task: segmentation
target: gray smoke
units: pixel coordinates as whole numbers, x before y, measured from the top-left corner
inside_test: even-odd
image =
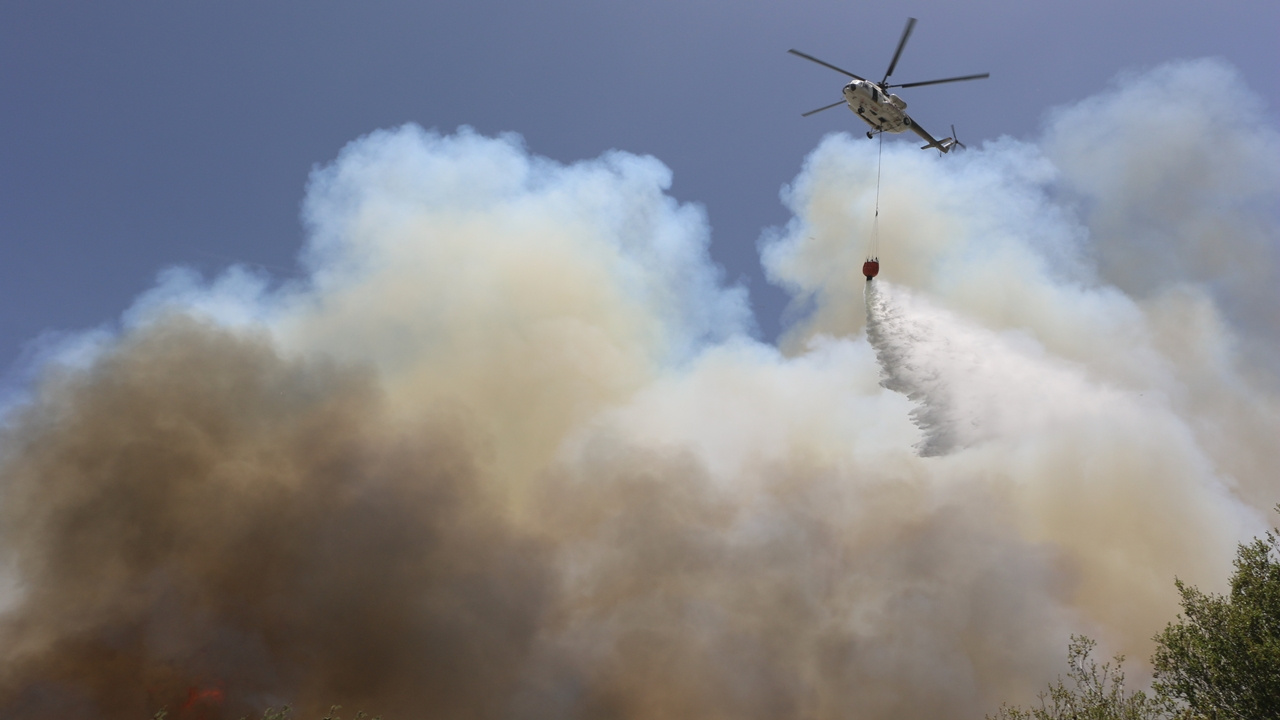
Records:
[[[307,277],[281,285],[242,269],[209,280],[173,269],[125,314],[118,333],[51,349],[25,399],[6,413],[0,444],[0,717],[136,719],[167,705],[177,718],[232,718],[287,701],[311,715],[334,703],[401,718],[966,718],[1029,699],[1057,672],[1070,633],[1095,635],[1107,650],[1148,657],[1150,636],[1177,612],[1174,576],[1212,590],[1223,586],[1236,542],[1258,531],[1278,494],[1277,333],[1255,310],[1275,287],[1274,146],[1222,155],[1186,129],[1200,127],[1179,88],[1214,79],[1236,114],[1227,146],[1273,135],[1230,70],[1206,60],[1129,77],[1084,105],[1095,123],[1077,123],[1070,107],[1054,114],[1042,144],[1003,139],[946,159],[888,142],[881,209],[881,277],[868,288],[859,273],[874,181],[874,146],[842,134],[824,139],[783,195],[796,217],[763,244],[765,268],[814,312],[797,323],[779,349],[752,339],[746,297],[708,261],[705,215],[668,197],[670,174],[657,160],[617,152],[568,166],[530,155],[515,136],[442,135],[410,126],[361,137],[312,177],[305,206]],[[1204,168],[1234,167],[1253,182],[1213,184],[1215,202],[1178,204],[1176,222],[1141,222],[1160,204],[1140,191],[1154,161],[1165,193],[1205,187]],[[1131,272],[1127,244],[1194,227],[1218,227],[1218,236],[1186,232],[1167,245],[1179,271]],[[1205,242],[1239,251],[1202,276]],[[1134,123],[1161,143],[1131,142]]]

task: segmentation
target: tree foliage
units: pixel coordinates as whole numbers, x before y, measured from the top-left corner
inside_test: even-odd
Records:
[[[1228,596],[1209,594],[1177,581],[1184,613],[1155,638],[1158,646],[1153,659],[1156,692],[1182,702],[1197,716],[1217,720],[1280,718],[1280,540],[1270,531],[1264,537],[1239,547]]]
[[[1089,656],[1097,643],[1085,636],[1072,636],[1068,651],[1068,672],[1069,684],[1060,679],[1039,695],[1040,706],[1027,709],[1005,706],[994,716],[988,716],[988,720],[1162,720],[1173,717],[1170,704],[1158,698],[1154,698],[1141,691],[1126,693],[1123,666],[1124,656],[1117,656],[1111,661],[1100,666]]]

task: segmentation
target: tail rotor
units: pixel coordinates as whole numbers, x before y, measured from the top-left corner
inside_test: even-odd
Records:
[[[967,146],[957,139],[954,125],[951,125],[951,136],[939,142],[939,148],[942,153],[946,153],[956,148],[967,149]]]

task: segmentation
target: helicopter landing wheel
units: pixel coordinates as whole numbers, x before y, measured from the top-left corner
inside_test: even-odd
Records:
[[[869,139],[873,139],[873,133],[872,131],[868,131],[866,134],[867,138]]]

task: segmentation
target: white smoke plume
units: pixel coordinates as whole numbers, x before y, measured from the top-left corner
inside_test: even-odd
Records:
[[[825,139],[783,195],[795,218],[763,243],[765,269],[807,309],[778,348],[754,339],[745,291],[725,285],[708,255],[704,213],[667,196],[670,174],[657,160],[619,153],[567,166],[533,156],[513,136],[443,135],[410,126],[360,138],[312,178],[305,207],[307,278],[286,283],[237,269],[211,281],[173,270],[127,312],[118,336],[81,344],[73,363],[49,359],[28,400],[8,411],[0,438],[0,560],[12,588],[0,612],[0,715],[33,718],[135,718],[169,705],[173,717],[236,717],[287,701],[310,713],[335,703],[404,718],[969,718],[1029,698],[1059,671],[1068,635],[1081,631],[1138,660],[1177,608],[1174,577],[1217,590],[1228,576],[1234,544],[1263,528],[1280,493],[1278,329],[1263,308],[1275,307],[1278,181],[1275,133],[1229,67],[1201,60],[1125,77],[1104,94],[1051,114],[1043,141],[1000,140],[944,159],[895,142],[884,146],[880,280],[860,277],[875,188],[875,145],[841,134]],[[1215,82],[1229,123],[1185,104],[1186,88]]]

